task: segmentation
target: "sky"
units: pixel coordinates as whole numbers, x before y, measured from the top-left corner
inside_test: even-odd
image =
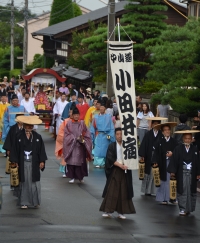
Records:
[[[30,9],[32,13],[39,14],[44,13],[42,12],[50,11],[51,9],[51,5],[53,1],[54,0],[28,0],[29,5],[29,9]],[[94,10],[100,8],[107,6],[106,5],[98,0],[76,0],[76,2],[82,6],[87,8],[91,10]],[[14,0],[14,5],[20,8],[22,8],[24,5],[25,0]],[[0,5],[5,5],[12,2],[10,1],[12,0],[0,0]],[[106,2],[108,2],[108,0],[103,0]],[[115,1],[118,2],[118,0]]]

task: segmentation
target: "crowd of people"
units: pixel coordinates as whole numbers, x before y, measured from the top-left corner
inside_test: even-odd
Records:
[[[52,86],[34,85],[32,90],[23,84],[16,89],[11,81],[8,85],[5,79],[1,86],[0,120],[1,144],[1,151],[5,157],[9,157],[10,166],[18,168],[19,174],[19,186],[13,189],[18,198],[18,204],[21,208],[38,207],[41,202],[40,170],[44,171],[47,158],[42,137],[37,133],[38,125],[42,123],[37,114],[38,107],[42,107],[52,113],[54,118],[52,124],[45,124],[45,130],[54,127],[56,135],[55,152],[56,158],[61,161],[59,169],[63,177],[69,178],[69,184],[75,183],[77,179],[80,183],[84,183],[84,177],[88,176],[90,162],[92,161],[95,168],[104,167],[107,179],[103,194],[103,201],[99,209],[103,212],[103,217],[111,217],[113,212],[117,211],[120,219],[125,219],[124,214],[132,214],[136,212],[132,201],[133,195],[132,173],[124,163],[122,153],[122,126],[115,97],[111,98],[97,90],[92,93],[91,88],[80,87],[79,91],[74,84],[64,84],[55,91]],[[186,215],[195,210],[197,191],[197,182],[200,178],[199,148],[199,127],[191,128],[186,125],[187,117],[184,113],[179,116],[180,124],[167,121],[169,106],[159,105],[155,117],[147,102],[143,102],[141,97],[137,96],[136,100],[137,124],[139,152],[140,159],[145,165],[145,171],[142,183],[141,190],[146,196],[155,195],[157,201],[165,205],[169,204],[179,205],[180,215]],[[170,178],[177,178],[177,194],[174,200],[170,198]],[[156,189],[152,168],[158,168],[160,176],[160,186]],[[171,137],[171,131],[175,126],[175,134]]]

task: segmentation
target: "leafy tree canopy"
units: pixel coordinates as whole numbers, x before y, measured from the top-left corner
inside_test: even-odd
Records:
[[[174,110],[180,113],[185,112],[191,116],[195,115],[196,111],[200,106],[200,53],[200,21],[195,20],[191,20],[183,27],[170,26],[168,30],[164,31],[161,36],[161,42],[154,47],[151,47],[150,50],[153,54],[151,58],[152,64],[152,69],[148,72],[147,77],[157,81],[161,81],[166,84],[152,99],[153,103],[160,101],[165,104],[170,103],[170,104]]]
[[[73,33],[72,42],[72,51],[69,56],[68,60],[68,64],[77,68],[86,70],[91,71],[93,71],[94,77],[93,81],[98,82],[105,82],[106,80],[106,74],[107,52],[107,46],[104,42],[107,38],[107,29],[106,25],[100,24],[99,25],[97,29],[92,21],[89,24],[89,28],[87,31],[81,32],[75,32]]]
[[[128,10],[128,13],[124,14],[121,20],[126,26],[124,28],[128,35],[132,40],[136,42],[134,45],[134,62],[136,78],[140,80],[146,78],[146,74],[149,68],[149,64],[150,52],[146,50],[147,47],[152,46],[159,42],[159,37],[162,31],[166,29],[167,26],[165,22],[166,16],[162,14],[158,13],[158,11],[166,11],[167,7],[162,4],[160,0],[138,0],[139,4],[135,4],[135,0],[129,0],[129,4],[125,6],[125,9]],[[125,40],[130,39],[124,34],[122,34]]]
[[[0,47],[9,47],[10,45],[10,41],[11,23],[10,24],[11,16],[11,6],[9,5],[5,6],[0,6],[0,34],[1,32],[0,39]],[[16,23],[23,21],[24,17],[24,14],[23,9],[14,8],[14,17],[15,21],[14,34],[15,32],[14,40],[14,44],[15,46],[19,46],[21,49],[23,46],[23,28],[19,27]],[[33,15],[29,9],[28,13],[28,17],[31,18],[36,16],[34,13]]]
[[[77,16],[82,15],[81,9],[80,8],[77,4],[72,2],[72,0],[54,0],[51,9],[50,19],[49,22],[49,26],[56,24],[61,22],[72,18]]]
[[[52,68],[55,62],[53,58],[49,57],[45,57],[44,55],[39,54],[35,54],[33,60],[33,62],[28,65],[27,64],[26,71],[28,72],[32,70],[32,69],[39,68]],[[45,64],[46,62],[46,66]]]
[[[11,70],[10,69],[10,47],[8,48],[0,48],[0,70],[3,69]],[[18,69],[22,68],[22,60],[17,59],[18,56],[22,56],[23,54],[22,50],[18,47],[15,47],[14,50],[14,56],[15,68]]]

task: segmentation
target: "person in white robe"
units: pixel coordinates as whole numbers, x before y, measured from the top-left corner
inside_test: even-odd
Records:
[[[24,88],[23,87],[20,91],[20,88],[17,92],[18,99],[20,104],[21,104],[21,102],[25,97],[26,89]]]
[[[64,92],[61,96],[61,100],[57,100],[54,106],[53,110],[53,114],[56,118],[56,134],[58,134],[59,128],[62,122],[62,114],[64,109],[68,102],[67,100],[66,102],[66,95]]]
[[[35,114],[36,112],[34,104],[33,100],[34,101],[30,96],[31,95],[27,92],[26,91],[24,98],[25,99],[22,99],[20,104],[23,106],[24,106],[28,113]],[[38,127],[38,125],[34,125],[34,129],[35,131]]]
[[[23,105],[29,114],[30,113],[36,113],[34,104],[32,99],[30,99],[30,95],[27,91],[27,93],[25,93],[25,95],[24,99],[21,100],[21,105]]]

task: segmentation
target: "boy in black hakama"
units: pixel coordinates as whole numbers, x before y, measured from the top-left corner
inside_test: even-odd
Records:
[[[170,179],[170,175],[167,171],[167,168],[174,150],[177,145],[177,141],[170,136],[171,134],[171,128],[177,124],[173,122],[169,122],[167,123],[160,124],[156,126],[158,128],[162,130],[163,136],[157,144],[155,148],[154,154],[152,158],[152,164],[159,167],[160,176],[161,184],[156,193],[156,201],[160,202],[163,204],[168,204],[168,202],[174,203],[175,205],[176,201],[171,201],[170,198],[169,183]]]
[[[155,187],[154,180],[152,172],[152,164],[151,162],[154,150],[157,142],[161,139],[162,135],[162,132],[156,128],[156,124],[157,125],[161,123],[161,120],[167,120],[167,118],[157,117],[152,117],[150,118],[146,118],[147,120],[151,120],[152,122],[152,129],[148,132],[145,135],[140,146],[139,151],[139,156],[144,160],[145,164],[145,176],[143,181],[142,182],[141,192],[144,193],[146,194],[144,195],[151,195],[156,193],[156,189]]]
[[[200,132],[198,131],[187,130],[178,132],[183,134],[183,144],[176,147],[171,158],[167,171],[172,174],[170,175],[176,177],[177,183],[177,198],[180,212],[179,214],[184,216],[195,210],[197,194],[197,179],[200,179],[200,171],[199,152],[197,147],[191,144],[192,140],[192,132]]]

